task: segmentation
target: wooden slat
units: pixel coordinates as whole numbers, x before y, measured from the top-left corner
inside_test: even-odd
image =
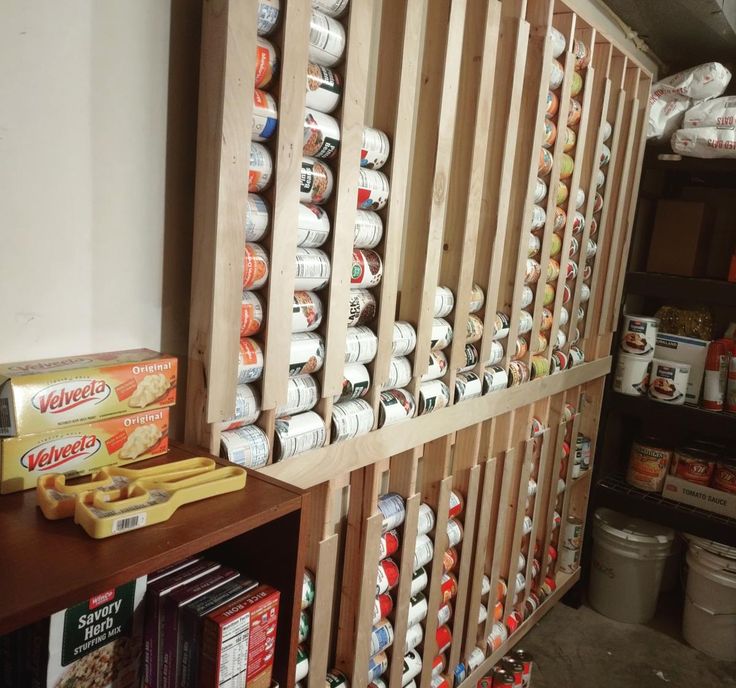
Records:
[[[330,667],[328,665],[333,616],[333,605],[339,546],[339,539],[337,533],[319,542],[319,553],[314,571],[316,583],[315,597],[312,609],[308,684],[310,688],[323,688],[326,673]]]
[[[578,412],[572,422],[572,431],[570,437],[570,456],[568,462],[568,471],[565,479],[566,485],[563,496],[560,524],[558,531],[558,557],[556,562],[555,571],[559,571],[559,564],[560,560],[559,551],[561,545],[559,537],[563,530],[567,518],[569,507],[570,495],[572,491],[572,486],[573,480],[572,476],[575,454],[576,440],[582,415]]]

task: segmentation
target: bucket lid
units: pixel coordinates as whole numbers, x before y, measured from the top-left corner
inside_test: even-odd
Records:
[[[720,543],[708,540],[687,534],[685,536],[691,546],[699,547],[704,550],[713,554],[730,559],[736,560],[736,548],[731,547]]]
[[[671,543],[674,537],[674,532],[669,528],[640,519],[605,508],[598,508],[595,513],[595,523],[598,528],[614,537],[633,543],[650,545]]]

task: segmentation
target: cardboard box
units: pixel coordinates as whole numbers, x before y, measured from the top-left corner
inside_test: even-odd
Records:
[[[698,405],[700,399],[708,346],[710,342],[705,340],[664,333],[658,333],[654,354],[655,358],[691,364],[686,395],[686,403]]]
[[[158,456],[168,452],[169,408],[155,410],[29,435],[0,439],[0,493],[4,494],[34,488],[39,477],[47,473],[62,473],[70,477],[89,474],[103,467],[130,463]]]
[[[218,688],[223,685],[253,688],[270,688],[275,648],[279,600],[279,592],[267,585],[261,585],[252,592],[209,614],[205,619],[203,629],[199,688]]]
[[[145,349],[0,365],[0,436],[12,436],[44,432],[52,429],[172,406],[176,401],[177,359]]]
[[[707,204],[703,202],[663,199],[658,201],[647,261],[647,271],[687,276],[700,276],[706,273],[709,218]]]
[[[736,494],[734,494],[695,484],[673,475],[667,475],[663,489],[662,496],[667,499],[697,507],[701,509],[736,519]]]

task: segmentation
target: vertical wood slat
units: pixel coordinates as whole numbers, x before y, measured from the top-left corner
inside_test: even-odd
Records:
[[[560,522],[557,539],[558,545],[558,557],[555,566],[555,573],[559,572],[559,566],[561,557],[559,551],[562,546],[561,536],[566,522],[569,508],[570,496],[571,495],[574,481],[572,477],[576,447],[576,441],[582,416],[580,412],[574,418],[572,424],[572,431],[570,437],[570,455],[568,461],[567,474],[565,478],[565,489],[562,498],[562,508],[560,512]]]
[[[199,92],[197,142],[197,178],[195,197],[190,324],[185,436],[188,441],[201,446],[209,445],[209,423],[230,417],[234,412],[237,362],[239,347],[239,325],[242,282],[245,209],[242,197],[247,191],[250,149],[250,141],[243,134],[251,129],[252,97],[242,97],[241,80],[248,84],[255,72],[256,0],[227,2],[223,8],[210,1],[203,8],[202,49]],[[221,256],[232,256],[230,261],[217,260]]]
[[[324,684],[324,678],[329,668],[328,664],[333,616],[333,606],[339,547],[339,537],[336,533],[319,542],[318,556],[313,571],[317,582],[312,612],[308,684],[309,688],[322,688]]]

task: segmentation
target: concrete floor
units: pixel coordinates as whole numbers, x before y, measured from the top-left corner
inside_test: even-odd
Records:
[[[563,604],[556,605],[519,645],[532,653],[535,661],[532,678],[532,688],[689,688],[704,686],[716,688],[736,688],[736,663],[720,662],[709,657],[685,644],[680,635],[681,612],[677,601],[665,598],[654,621],[648,625],[629,625],[610,620],[586,606],[574,609]]]

